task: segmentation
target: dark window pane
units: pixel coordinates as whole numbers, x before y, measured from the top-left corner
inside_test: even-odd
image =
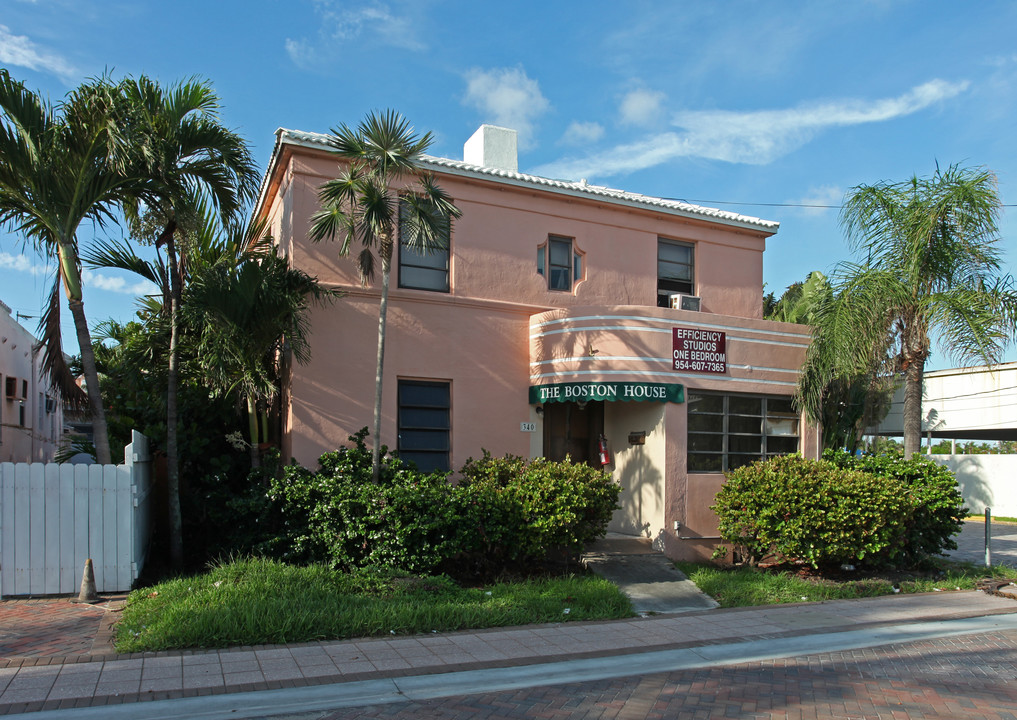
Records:
[[[742,433],[762,435],[762,422],[760,418],[756,417],[730,416],[728,420],[728,431],[732,433]]]
[[[739,467],[752,464],[752,463],[762,459],[762,455],[740,455],[730,454],[728,457],[728,470],[733,470]]]
[[[546,247],[542,246],[537,249],[537,269],[539,274],[544,275],[545,273],[545,263]]]
[[[799,437],[785,437],[767,437],[767,454],[785,454],[797,452],[799,447]]]
[[[667,261],[684,264],[691,264],[692,260],[692,246],[684,245],[662,241],[658,242],[658,259],[663,262]]]
[[[571,281],[568,268],[560,268],[552,266],[550,274],[549,285],[550,289],[567,291],[571,290]]]
[[[762,415],[762,398],[729,396],[729,413],[736,415],[750,415],[758,417]]]
[[[688,428],[689,432],[700,432],[723,433],[724,425],[724,419],[722,415],[712,415],[690,414],[688,418]]]
[[[414,289],[448,291],[448,275],[446,271],[427,268],[419,268],[402,266],[400,270],[400,287]]]
[[[690,434],[688,438],[688,449],[690,452],[695,451],[706,451],[721,452],[724,450],[723,443],[723,435],[698,434]]]
[[[402,408],[400,411],[400,427],[407,428],[435,428],[446,429],[450,426],[449,419],[449,411],[445,409],[415,408]]]
[[[431,383],[402,381],[399,387],[399,405],[408,405],[450,408],[448,383]]]
[[[409,452],[401,451],[399,455],[401,459],[408,463],[413,463],[421,472],[428,473],[438,471],[446,472],[450,469],[447,453],[422,452]]]
[[[794,409],[791,398],[767,398],[767,414],[789,414],[797,417],[798,413]]]
[[[689,393],[688,397],[689,413],[698,413],[702,412],[719,413],[723,413],[724,409],[723,404],[724,397],[720,395],[697,395]]]
[[[448,430],[411,430],[401,429],[399,433],[399,445],[400,451],[405,450],[409,451],[424,450],[447,451],[449,447]]]
[[[723,456],[719,454],[714,455],[695,453],[689,453],[687,457],[687,468],[688,472],[719,472],[723,470]]]
[[[730,435],[728,438],[728,451],[734,453],[754,453],[761,456],[763,449],[762,436],[748,436]]]

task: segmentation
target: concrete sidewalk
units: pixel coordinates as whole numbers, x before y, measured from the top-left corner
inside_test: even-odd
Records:
[[[419,697],[466,691],[471,683],[490,688],[496,679],[529,684],[573,675],[588,678],[608,672],[618,676],[637,674],[665,663],[722,663],[816,652],[817,648],[864,647],[953,632],[970,633],[997,625],[1017,630],[1017,602],[977,591],[945,591],[936,593],[753,608],[708,611],[616,621],[558,624],[422,636],[199,651],[9,659],[0,663],[0,714],[44,711],[38,718],[63,716],[59,710],[236,693],[227,701],[231,713],[244,704],[263,707],[266,697],[257,691],[304,688],[286,703],[326,693],[330,702],[379,702],[378,692],[406,695],[399,687],[413,687]],[[169,717],[187,707],[186,716],[214,716],[195,709],[222,705],[197,703],[146,706],[145,717]],[[107,718],[114,708],[94,709]],[[334,686],[311,691],[310,686]]]

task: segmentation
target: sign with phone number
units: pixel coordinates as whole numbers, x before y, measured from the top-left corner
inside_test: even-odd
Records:
[[[726,374],[726,333],[717,331],[689,328],[673,327],[673,370],[680,372],[694,372],[712,374]]]

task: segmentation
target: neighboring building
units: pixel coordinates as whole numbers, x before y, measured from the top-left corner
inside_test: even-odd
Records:
[[[54,460],[63,432],[63,407],[42,368],[42,350],[37,340],[11,316],[10,308],[0,301],[0,409],[0,462],[44,462]]]
[[[404,248],[396,248],[388,313],[382,442],[425,468],[454,469],[483,451],[598,462],[602,435],[611,460],[607,466],[624,489],[611,530],[653,538],[657,546],[673,558],[710,557],[717,523],[709,507],[728,469],[768,455],[797,451],[815,456],[819,437],[792,408],[791,397],[809,339],[807,327],[762,320],[763,248],[778,224],[718,210],[586,184],[554,180],[518,173],[514,131],[484,125],[466,144],[464,161],[429,157],[425,164],[464,214],[454,225],[448,251],[421,257]],[[312,359],[307,366],[295,365],[283,393],[283,453],[313,467],[319,454],[345,444],[348,435],[372,423],[379,289],[361,286],[352,260],[337,257],[337,244],[309,242],[309,218],[318,208],[318,186],[338,173],[326,135],[280,130],[255,214],[265,219],[293,265],[346,293],[337,303],[311,314]]]

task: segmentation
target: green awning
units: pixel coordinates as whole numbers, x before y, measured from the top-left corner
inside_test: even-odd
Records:
[[[529,404],[541,404],[551,402],[625,401],[638,401],[684,403],[684,386],[679,384],[625,382],[574,382],[529,386]]]

